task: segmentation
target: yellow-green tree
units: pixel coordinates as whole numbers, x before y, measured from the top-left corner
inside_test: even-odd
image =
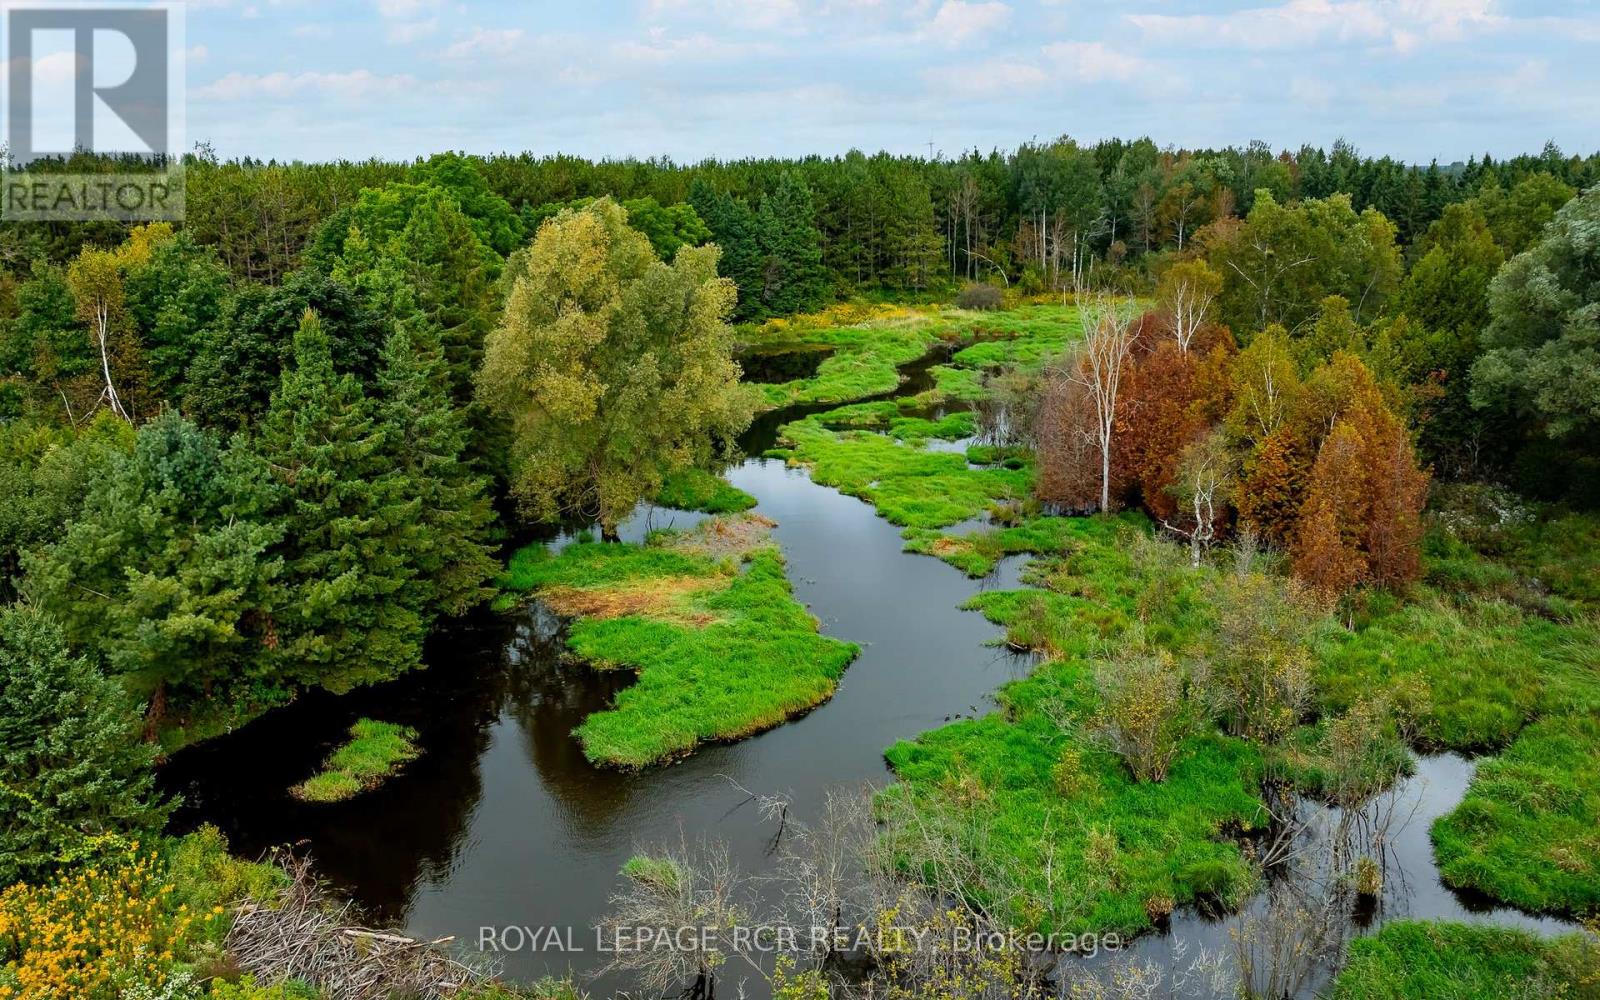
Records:
[[[570,515],[596,519],[608,537],[641,500],[655,494],[668,472],[711,463],[718,443],[730,441],[748,422],[754,409],[750,394],[739,385],[728,318],[735,303],[735,286],[717,276],[717,247],[683,247],[670,264],[659,261],[646,237],[629,227],[625,210],[608,197],[579,210],[565,210],[541,226],[512,285],[502,321],[488,336],[477,386],[483,400],[513,425],[512,490],[525,512],[544,519]]]

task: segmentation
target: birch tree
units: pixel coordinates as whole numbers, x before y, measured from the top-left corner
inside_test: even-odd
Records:
[[[1182,351],[1187,353],[1198,332],[1210,322],[1215,302],[1222,289],[1222,277],[1202,260],[1175,263],[1162,277],[1156,290],[1159,307],[1169,317],[1172,333]]]
[[[1083,387],[1092,405],[1094,443],[1100,462],[1100,510],[1110,510],[1111,463],[1117,401],[1134,338],[1135,326],[1133,312],[1109,293],[1079,292],[1078,308],[1085,336],[1062,370],[1066,379]]]

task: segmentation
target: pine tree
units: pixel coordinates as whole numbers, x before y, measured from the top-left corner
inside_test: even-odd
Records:
[[[823,265],[819,234],[815,224],[811,192],[801,177],[792,170],[782,174],[777,189],[762,201],[757,222],[763,262],[760,299],[764,310],[770,314],[783,315],[814,310],[825,304],[829,294],[828,275]]]
[[[457,616],[489,596],[484,584],[499,568],[484,540],[494,517],[486,493],[486,483],[461,461],[468,437],[460,412],[453,408],[446,389],[446,364],[428,323],[399,324],[385,346],[379,380],[379,418],[392,464],[416,490],[420,506],[408,554],[416,571],[408,586],[415,594],[407,603]]]
[[[280,652],[292,679],[338,690],[388,679],[418,664],[427,623],[413,580],[417,571],[410,554],[418,539],[421,502],[405,471],[393,467],[375,408],[353,376],[335,373],[328,339],[315,313],[307,312],[294,339],[294,364],[284,375],[264,421],[259,446],[282,490],[272,510],[284,531],[285,603],[279,620]]]
[[[15,606],[0,608],[0,885],[40,874],[81,848],[86,838],[103,833],[160,829],[168,810],[157,801],[153,786],[154,747],[139,740],[138,715],[127,705],[115,681],[102,676],[87,658],[71,656],[60,628],[37,610]]]

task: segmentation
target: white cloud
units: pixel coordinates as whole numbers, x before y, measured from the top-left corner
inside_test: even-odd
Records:
[[[1291,0],[1276,6],[1249,8],[1225,14],[1175,15],[1145,13],[1128,15],[1128,21],[1141,30],[1149,41],[1200,48],[1296,49],[1329,43],[1387,45],[1402,53],[1413,52],[1424,40],[1438,42],[1462,40],[1469,30],[1485,30],[1501,26],[1505,20],[1494,12],[1494,0]]]
[[[224,102],[263,101],[279,101],[310,96],[346,100],[358,100],[414,92],[418,85],[417,79],[409,74],[381,75],[363,69],[344,73],[305,72],[297,74],[282,72],[263,74],[230,73],[213,82],[192,90],[189,94],[196,99]]]
[[[505,29],[486,29],[475,28],[468,36],[449,45],[441,54],[447,59],[458,59],[482,56],[502,56],[511,54],[521,48],[526,38],[526,32],[521,28]]]
[[[1128,81],[1150,72],[1150,66],[1142,58],[1112,49],[1101,42],[1063,41],[1044,46],[1045,59],[1057,73],[1080,82]]]
[[[652,21],[675,20],[687,17],[714,22],[721,25],[759,31],[796,30],[805,27],[806,12],[800,0],[647,0],[645,7],[646,19]]]
[[[1004,26],[1010,19],[1012,11],[1008,4],[994,0],[975,2],[969,0],[944,0],[928,26],[926,34],[932,39],[953,46],[971,42]]]

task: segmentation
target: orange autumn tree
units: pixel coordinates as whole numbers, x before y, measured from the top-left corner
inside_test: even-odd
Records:
[[[1295,576],[1326,597],[1335,597],[1358,584],[1368,575],[1368,564],[1361,540],[1368,507],[1362,463],[1366,444],[1351,422],[1341,421],[1323,443],[1310,479],[1307,498],[1293,534],[1293,568]]]
[[[1409,432],[1367,367],[1353,354],[1338,352],[1314,373],[1285,428],[1317,456],[1290,540],[1295,574],[1325,594],[1337,594],[1359,585],[1398,586],[1416,578],[1420,571],[1421,512],[1426,500],[1429,476],[1418,467]]]
[[[1182,516],[1174,491],[1180,463],[1186,450],[1207,436],[1231,406],[1231,380],[1227,373],[1234,347],[1231,335],[1223,328],[1210,327],[1203,330],[1187,351],[1171,338],[1163,338],[1145,353],[1137,353],[1118,407],[1113,463],[1116,483],[1124,490],[1137,490],[1146,510],[1160,523]]]

